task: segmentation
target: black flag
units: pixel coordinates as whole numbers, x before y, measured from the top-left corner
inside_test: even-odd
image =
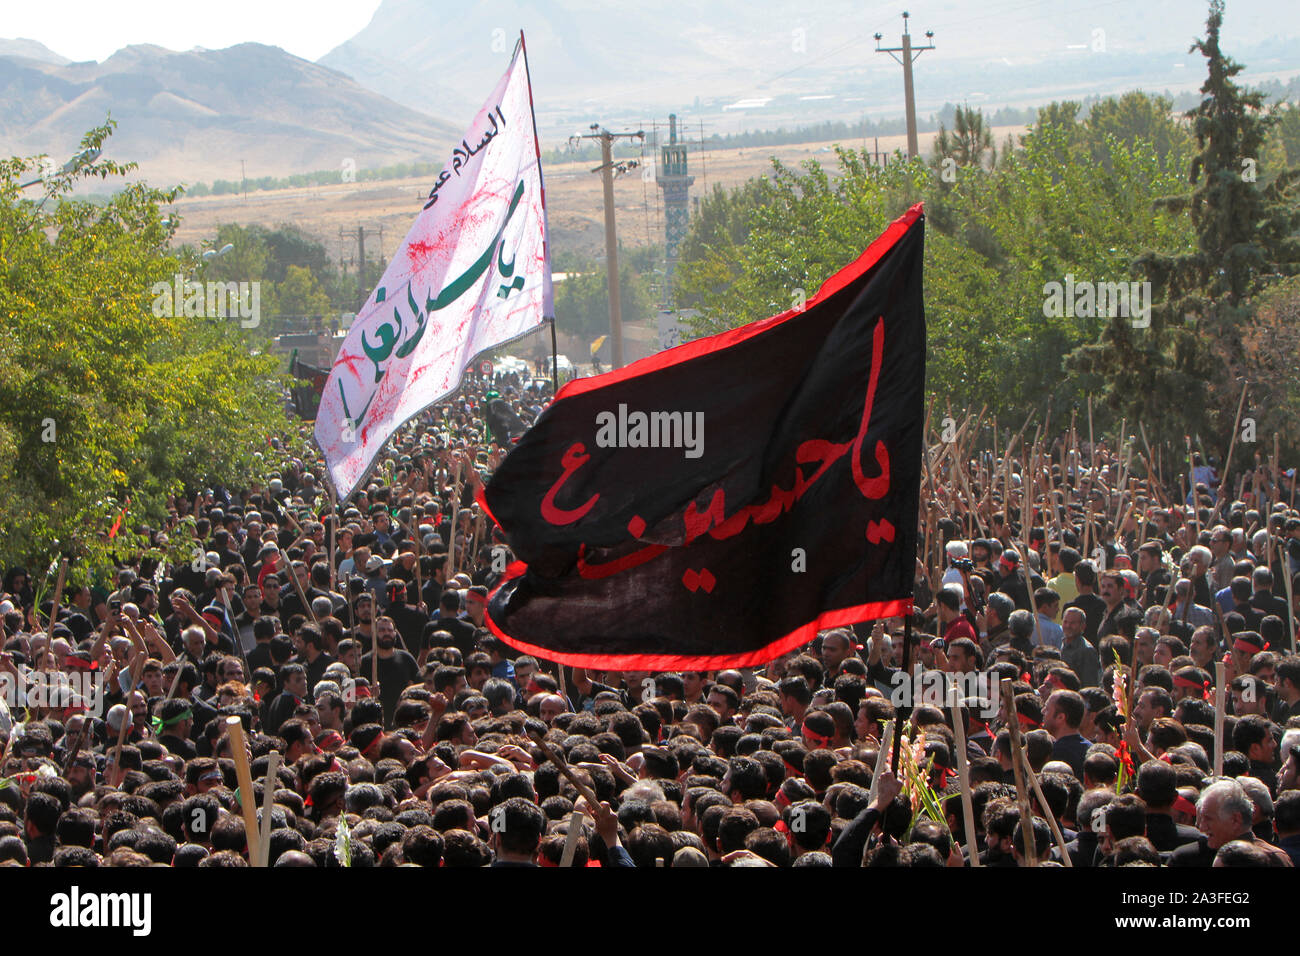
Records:
[[[324,386],[328,377],[329,370],[310,365],[300,360],[295,348],[289,364],[289,374],[298,379],[299,383],[291,386],[290,393],[295,413],[304,420],[313,420],[316,416]]]
[[[526,653],[577,666],[631,670],[707,669],[760,664],[814,638],[816,630],[910,612],[914,579],[926,344],[922,299],[923,212],[919,203],[896,221],[852,264],[829,279],[805,307],[654,355],[620,370],[571,382],[506,457],[484,492],[484,502],[519,556],[489,599],[488,624],[495,633]]]

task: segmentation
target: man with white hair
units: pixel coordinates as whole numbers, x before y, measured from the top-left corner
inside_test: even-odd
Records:
[[[940,587],[950,584],[963,585],[963,577],[959,569],[954,566],[956,561],[969,558],[969,549],[965,542],[958,540],[948,541],[944,548],[948,561],[948,567],[941,578]]]
[[[1255,806],[1248,794],[1236,780],[1225,779],[1214,783],[1203,791],[1197,804],[1197,828],[1204,836],[1202,840],[1180,847],[1170,855],[1169,866],[1211,866],[1219,849],[1233,840],[1241,840],[1253,844],[1270,855],[1275,865],[1289,867],[1293,865],[1287,853],[1279,848],[1259,839],[1251,829]]]

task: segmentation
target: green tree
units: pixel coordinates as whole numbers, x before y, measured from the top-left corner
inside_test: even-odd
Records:
[[[607,276],[603,266],[595,269],[594,264],[590,271],[570,274],[567,279],[555,286],[555,308],[557,327],[563,332],[579,335],[588,343],[609,332],[609,296]],[[654,308],[644,280],[620,257],[619,280],[623,324],[627,325],[646,321],[652,314]]]
[[[1300,249],[1295,234],[1300,222],[1300,209],[1288,191],[1297,178],[1294,173],[1281,174],[1265,187],[1256,171],[1274,116],[1264,109],[1263,93],[1243,91],[1232,79],[1243,69],[1220,49],[1223,0],[1211,0],[1205,37],[1192,44],[1206,59],[1207,71],[1200,104],[1189,113],[1198,150],[1189,167],[1190,192],[1160,200],[1158,207],[1186,214],[1196,235],[1195,249],[1173,253],[1152,248],[1136,258],[1133,266],[1151,282],[1153,305],[1149,328],[1136,328],[1119,317],[1107,323],[1098,342],[1077,349],[1069,364],[1074,371],[1091,373],[1105,379],[1104,396],[1113,411],[1147,423],[1174,442],[1181,433],[1198,432],[1225,440],[1232,426],[1242,381],[1252,376],[1243,351],[1243,333],[1253,318],[1251,298],[1275,276],[1294,274],[1300,266]],[[1204,401],[1187,401],[1198,394]]]
[[[1107,162],[1105,140],[1109,136],[1126,146],[1132,146],[1139,142],[1148,143],[1162,162],[1175,153],[1179,155],[1190,148],[1191,138],[1186,125],[1178,122],[1173,115],[1171,102],[1166,97],[1154,97],[1138,91],[1131,91],[1118,99],[1108,98],[1093,105],[1084,124],[1084,130],[1095,159],[1103,163]]]
[[[176,276],[193,279],[199,264],[192,254],[168,249],[178,218],[165,222],[162,208],[177,196],[137,183],[124,186],[101,205],[71,197],[79,180],[123,176],[135,167],[102,160],[48,179],[38,200],[19,190],[38,160],[14,158],[0,161],[0,510],[0,561],[42,566],[60,550],[80,556],[73,580],[110,566],[115,548],[127,552],[144,544],[130,529],[138,520],[162,527],[170,496],[201,484],[246,481],[262,470],[260,450],[289,427],[277,397],[283,384],[275,358],[257,353],[247,332],[231,320],[188,317],[172,300]],[[109,543],[105,534],[129,497],[132,504],[123,532]],[[112,122],[85,135],[83,148],[98,147],[111,132]]]
[[[982,112],[968,106],[957,108],[954,118],[954,129],[950,132],[942,123],[934,143],[934,165],[941,165],[944,159],[953,159],[958,166],[984,166],[987,157],[988,165],[995,164],[997,152],[993,142],[992,130],[985,125]]]
[[[302,327],[304,320],[310,320],[314,327],[330,310],[330,301],[317,278],[307,266],[288,265],[284,279],[275,286],[275,298],[278,310],[277,316],[296,321],[295,327]]]

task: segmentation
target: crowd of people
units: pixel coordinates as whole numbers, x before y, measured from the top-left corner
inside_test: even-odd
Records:
[[[55,603],[21,567],[3,575],[0,719],[0,864],[20,866],[251,866],[300,867],[369,866],[1291,866],[1300,856],[1300,660],[1294,651],[1300,519],[1277,468],[1258,463],[1228,495],[1208,459],[1196,461],[1186,493],[1130,471],[1129,454],[1067,434],[1013,451],[929,451],[913,615],[823,631],[809,644],[756,668],[665,673],[589,671],[522,655],[484,626],[488,595],[509,559],[508,542],[474,500],[510,441],[551,400],[550,383],[511,375],[469,383],[455,400],[422,415],[395,436],[385,460],[343,508],[328,499],[320,460],[289,460],[263,484],[176,500],[164,528],[146,529],[156,545],[195,544],[195,560],[171,564],[146,556],[124,561],[112,580],[68,585]],[[916,667],[961,691],[927,703],[899,694]],[[244,808],[269,813],[265,840],[248,828]],[[245,763],[253,793],[239,793]]]

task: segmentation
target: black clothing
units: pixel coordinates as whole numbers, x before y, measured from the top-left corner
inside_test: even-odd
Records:
[[[1169,814],[1148,812],[1146,816],[1146,836],[1158,852],[1169,853],[1189,844],[1198,842],[1204,835],[1194,827],[1175,823]]]
[[[246,656],[251,678],[251,671],[264,667],[276,671],[270,652],[270,642],[268,641],[256,645]]]
[[[315,660],[309,663],[305,658],[299,661],[303,665],[306,672],[308,689],[309,694],[317,682],[323,679],[325,670],[332,664],[336,662],[335,658],[327,652],[323,651],[317,655]]]
[[[474,650],[476,630],[470,621],[458,618],[439,618],[437,621],[438,629],[446,631],[452,635],[454,645],[461,653],[463,662]]]
[[[1098,638],[1098,631],[1106,612],[1106,604],[1098,595],[1094,594],[1081,594],[1072,601],[1066,604],[1066,608],[1077,607],[1085,613],[1085,626],[1084,635],[1089,642],[1095,645]]]
[[[1076,777],[1082,782],[1084,774],[1083,766],[1086,754],[1092,743],[1076,732],[1057,739],[1053,745],[1050,757],[1054,760],[1060,760],[1069,764]]]
[[[169,753],[178,756],[187,761],[197,758],[197,750],[195,746],[190,740],[170,734],[163,734],[157,738],[159,743],[166,748]]]
[[[1203,833],[1196,842],[1184,845],[1174,850],[1169,857],[1168,866],[1173,867],[1211,867],[1218,851],[1208,847],[1208,839]]]
[[[419,669],[414,656],[396,647],[392,655],[386,658],[380,655],[377,665],[377,673],[379,684],[379,698],[383,707],[386,728],[392,726],[394,712],[402,691],[410,684],[418,679]],[[368,678],[372,671],[371,655],[367,654],[362,659],[359,672]]]
[[[302,701],[297,697],[287,691],[283,692],[272,700],[267,710],[264,720],[264,731],[269,735],[276,735],[281,725],[291,718],[295,709]]]
[[[834,867],[861,867],[864,853],[869,836],[880,819],[880,813],[872,806],[867,806],[851,822],[846,825],[830,850]]]

